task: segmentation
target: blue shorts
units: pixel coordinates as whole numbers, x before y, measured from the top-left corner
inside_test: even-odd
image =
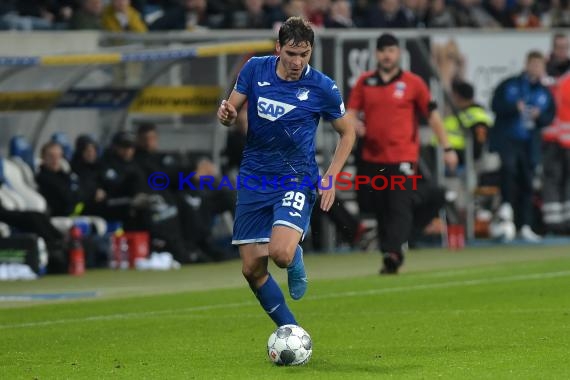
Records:
[[[302,241],[309,226],[311,213],[317,197],[315,189],[304,188],[306,189],[291,190],[281,189],[268,193],[260,193],[242,188],[238,192],[232,244],[237,245],[252,243],[266,243],[270,241],[272,227],[276,225],[283,225],[292,228],[301,233]]]

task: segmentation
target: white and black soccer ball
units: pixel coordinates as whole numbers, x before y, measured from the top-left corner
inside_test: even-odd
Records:
[[[272,362],[278,365],[303,365],[307,363],[312,355],[312,341],[310,335],[300,326],[290,324],[284,325],[278,328],[270,335],[267,346],[267,350],[269,358]]]

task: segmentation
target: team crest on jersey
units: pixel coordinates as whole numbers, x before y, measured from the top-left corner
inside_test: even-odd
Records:
[[[263,97],[259,97],[257,102],[257,106],[258,116],[267,120],[274,121],[278,119],[291,111],[297,107],[295,106]]]
[[[310,90],[309,90],[305,88],[299,88],[296,94],[296,96],[299,100],[303,101],[308,99],[308,97]]]
[[[378,85],[378,81],[377,78],[373,77],[370,77],[366,79],[366,84],[370,86],[374,86]]]
[[[406,85],[404,82],[400,81],[395,84],[395,88],[396,88],[393,95],[395,98],[399,98],[399,99],[403,98],[406,87]]]

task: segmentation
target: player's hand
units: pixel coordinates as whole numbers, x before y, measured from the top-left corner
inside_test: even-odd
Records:
[[[221,124],[228,126],[232,124],[236,120],[237,116],[237,111],[233,105],[224,99],[219,107],[217,112],[217,116]]]
[[[333,203],[335,199],[335,194],[334,177],[329,175],[324,175],[318,187],[318,192],[321,197],[320,207],[323,211],[327,212],[331,208]]]
[[[451,172],[455,171],[456,168],[458,164],[458,156],[455,150],[451,150],[444,153],[444,162],[446,166]]]

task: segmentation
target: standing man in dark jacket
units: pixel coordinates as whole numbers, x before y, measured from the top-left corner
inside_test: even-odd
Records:
[[[505,79],[494,91],[492,102],[492,109],[496,115],[494,127],[490,129],[490,149],[499,153],[502,162],[501,171],[501,189],[502,203],[499,214],[511,217],[513,213],[513,206],[517,213],[516,223],[520,230],[520,234],[523,239],[531,241],[537,241],[541,238],[531,230],[532,193],[532,182],[536,166],[540,160],[539,153],[540,129],[550,124],[553,120],[555,113],[555,104],[549,90],[540,82],[545,73],[545,60],[541,52],[532,51],[527,54],[526,67],[522,74]],[[516,187],[518,198],[514,206],[513,191]]]

